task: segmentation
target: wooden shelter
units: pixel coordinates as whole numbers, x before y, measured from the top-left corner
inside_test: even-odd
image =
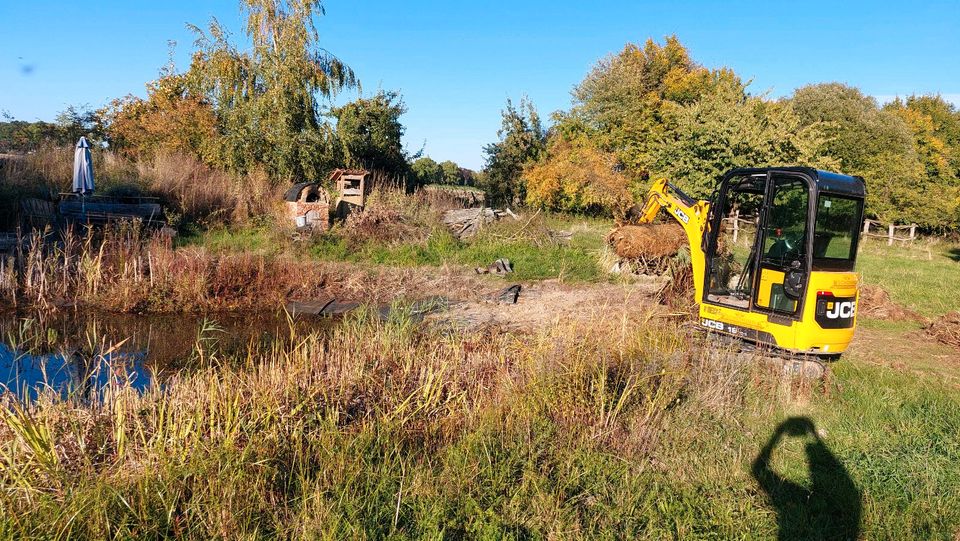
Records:
[[[338,194],[336,213],[339,218],[345,218],[351,211],[363,209],[371,188],[369,180],[369,170],[334,169],[328,179]]]

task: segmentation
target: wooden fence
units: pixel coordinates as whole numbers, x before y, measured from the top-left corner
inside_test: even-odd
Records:
[[[906,225],[884,224],[878,221],[866,219],[864,222],[862,235],[866,237],[885,238],[890,246],[896,241],[912,243],[917,239],[917,224]],[[738,210],[723,219],[727,231],[732,232],[733,242],[737,242],[743,224],[756,225],[757,216],[741,217]]]
[[[917,237],[916,233],[917,225],[915,224],[903,225],[887,224],[885,233],[882,222],[866,219],[864,222],[862,236],[880,238],[887,238],[887,245],[892,245],[896,241],[908,242],[913,243]],[[897,233],[902,231],[908,231],[908,237]],[[871,230],[875,225],[878,232],[872,232]]]
[[[757,216],[753,216],[741,217],[738,209],[728,216],[722,219],[728,231],[732,232],[733,240],[734,244],[738,241],[741,228],[741,224],[757,225]]]

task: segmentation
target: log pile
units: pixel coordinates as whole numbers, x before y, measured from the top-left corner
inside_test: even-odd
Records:
[[[445,212],[443,216],[443,222],[454,234],[458,238],[467,238],[474,235],[485,225],[499,220],[507,216],[517,219],[517,216],[509,210],[498,210],[487,207],[481,208],[458,209]]]

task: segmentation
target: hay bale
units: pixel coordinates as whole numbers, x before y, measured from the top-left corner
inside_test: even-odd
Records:
[[[921,315],[900,305],[892,300],[886,290],[879,286],[866,284],[861,284],[858,308],[858,316],[885,320],[902,321],[906,320],[923,321],[924,319]]]
[[[620,258],[628,260],[671,257],[687,244],[687,239],[684,231],[678,224],[646,224],[642,225],[628,225],[616,228],[607,235],[606,241]]]
[[[944,315],[930,323],[926,328],[927,334],[942,343],[960,348],[960,312],[954,311]]]

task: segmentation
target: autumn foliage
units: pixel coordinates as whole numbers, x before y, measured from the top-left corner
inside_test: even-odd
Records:
[[[524,172],[526,183],[526,199],[529,204],[559,210],[608,209],[621,216],[633,202],[628,189],[628,178],[618,170],[616,157],[612,154],[601,150],[584,137],[570,138],[557,136],[549,144],[545,158],[530,165]]]

